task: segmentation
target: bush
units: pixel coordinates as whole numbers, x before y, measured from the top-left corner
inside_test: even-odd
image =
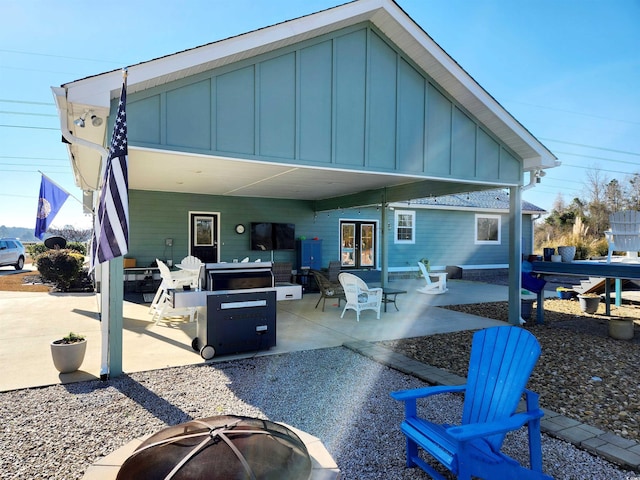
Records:
[[[36,264],[39,272],[44,281],[53,282],[60,291],[68,291],[73,282],[81,277],[84,260],[84,255],[69,249],[55,249],[53,250],[48,250],[41,254],[36,259]]]
[[[66,246],[67,249],[75,251],[81,254],[82,255],[86,255],[86,248],[85,243],[79,242],[68,242]]]
[[[45,243],[33,243],[35,244],[30,244],[26,246],[26,250],[30,255],[32,259],[35,259],[37,256],[42,254],[48,250],[48,248],[43,244]]]

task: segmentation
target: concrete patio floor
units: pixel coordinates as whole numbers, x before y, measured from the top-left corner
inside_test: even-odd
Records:
[[[372,311],[363,312],[359,323],[352,309],[346,312],[344,318],[340,318],[341,311],[333,301],[327,301],[324,313],[315,306],[320,294],[309,293],[301,300],[278,302],[276,346],[268,350],[215,357],[210,362],[228,361],[233,359],[339,346],[347,342],[384,340],[413,337],[460,330],[475,329],[504,323],[437,307],[445,305],[507,300],[507,287],[455,279],[448,282],[449,292],[439,295],[424,295],[415,290],[425,283],[418,279],[392,281],[389,286],[408,291],[397,298],[398,312],[391,303],[378,321]],[[98,295],[89,293],[37,293],[0,291],[0,338],[4,345],[0,352],[0,363],[17,368],[3,368],[0,374],[0,391],[59,384],[99,378],[101,358],[101,327],[98,313]],[[155,324],[148,313],[148,305],[125,301],[123,308],[123,369],[125,373],[204,363],[199,354],[192,349],[191,342],[197,335],[196,323],[181,322]],[[71,331],[83,334],[88,339],[87,352],[80,371],[68,374],[59,374],[52,364],[49,343]]]

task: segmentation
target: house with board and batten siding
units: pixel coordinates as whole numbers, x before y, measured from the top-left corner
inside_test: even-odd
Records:
[[[354,262],[344,268],[374,268],[381,271],[383,282],[392,270],[409,268],[416,259],[429,256],[435,265],[507,264],[510,272],[510,297],[519,298],[520,262],[531,213],[524,217],[520,190],[534,185],[539,172],[557,165],[557,158],[490,95],[392,0],[357,0],[329,9],[127,67],[130,237],[128,254],[144,265],[157,258],[178,260],[193,252],[209,263],[246,257],[296,263],[297,249],[262,252],[251,250],[251,224],[268,222],[294,224],[296,238],[321,239],[322,266],[337,258]],[[86,203],[92,209],[98,195],[106,142],[113,125],[123,77],[118,69],[52,87],[77,186],[84,190]],[[498,189],[509,192],[508,210],[500,210],[500,245],[472,242],[458,252],[444,246],[444,239],[460,230],[470,242],[474,227],[467,224],[470,211],[452,209],[447,213],[434,206],[413,204],[413,200]],[[399,205],[408,202],[416,214],[414,247],[392,241]],[[79,127],[73,121],[89,113],[108,121]],[[211,242],[199,245],[197,231],[204,225],[212,234]],[[111,261],[107,267],[115,278],[122,278],[122,262]],[[122,294],[116,287],[110,291],[115,306]],[[519,320],[518,302],[509,318]]]

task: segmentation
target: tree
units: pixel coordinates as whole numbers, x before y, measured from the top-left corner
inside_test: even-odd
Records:
[[[77,229],[71,225],[66,225],[62,228],[51,228],[47,231],[55,236],[59,236],[65,238],[69,242],[85,242],[89,241],[91,237],[92,231],[91,229]]]

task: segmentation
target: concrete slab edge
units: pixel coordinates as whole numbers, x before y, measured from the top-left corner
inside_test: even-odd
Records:
[[[541,428],[542,432],[567,442],[626,469],[640,472],[640,447],[639,443],[582,423],[550,410],[543,408],[544,416],[541,421]],[[405,374],[413,376],[433,385],[461,385],[466,383],[466,379],[442,369],[427,365],[386,348],[366,341],[345,342],[342,346],[371,359]]]

